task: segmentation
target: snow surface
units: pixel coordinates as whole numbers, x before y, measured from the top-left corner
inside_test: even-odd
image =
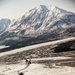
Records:
[[[41,47],[46,46],[53,44],[63,43],[69,41],[75,40],[75,37],[71,37],[71,38],[64,39],[55,41],[43,43],[34,45],[24,47],[16,49],[9,51],[1,53],[0,52],[0,57],[3,56],[8,55],[11,54],[9,55],[14,54],[20,52],[21,52],[33,49]]]
[[[0,46],[0,49],[6,48],[10,46],[1,45],[3,46]]]
[[[3,65],[0,65],[0,74],[7,75],[18,75],[18,71],[24,73],[24,75],[75,75],[75,67],[59,66],[55,66],[55,68],[50,68],[42,64],[32,64],[25,69],[23,69],[27,66],[24,64],[19,63],[19,64]],[[21,70],[22,69],[24,70]]]

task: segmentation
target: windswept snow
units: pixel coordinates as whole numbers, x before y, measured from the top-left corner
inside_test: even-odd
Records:
[[[44,65],[38,64],[32,64],[27,68],[26,69],[19,71],[24,73],[24,75],[75,75],[75,68],[73,67],[69,67],[65,66],[61,67],[60,66],[55,68],[49,68]],[[10,64],[12,65],[1,65],[0,68],[0,74],[7,75],[18,75],[18,72],[16,71],[18,71],[26,66],[27,65],[14,64]]]
[[[49,42],[38,44],[25,47],[17,49],[16,49],[9,51],[1,53],[0,52],[0,57],[5,55],[9,55],[14,54],[16,53],[25,51],[38,48],[40,47],[47,46],[53,44],[63,43],[69,41],[75,40],[75,37],[71,37],[71,38],[64,39],[55,41]]]
[[[25,75],[75,75],[75,67],[61,66],[56,66],[56,64],[55,64],[51,62],[51,63],[53,67],[54,68],[49,68],[49,67],[43,64],[39,64],[35,63],[35,64],[32,62],[32,64],[31,64],[27,67],[26,63],[25,65],[25,60],[22,61],[18,62],[20,63],[7,65],[5,64],[0,64],[0,75],[2,74],[3,75],[18,75],[18,71],[23,73]],[[66,59],[64,60],[71,58],[69,57],[47,57],[49,58],[44,58],[32,59],[32,61],[41,61],[40,60],[42,61],[43,60],[47,61],[45,60],[62,60]]]

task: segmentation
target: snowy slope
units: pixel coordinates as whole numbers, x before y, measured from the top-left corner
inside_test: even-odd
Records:
[[[75,75],[75,67],[63,66],[58,66],[54,63],[51,62],[50,64],[52,65],[52,68],[49,68],[47,65],[43,64],[39,63],[41,64],[33,63],[33,61],[42,61],[43,63],[43,60],[47,61],[48,60],[49,61],[54,60],[55,61],[60,60],[58,61],[62,60],[63,63],[63,60],[72,59],[72,57],[66,57],[62,56],[64,57],[60,56],[62,57],[51,57],[37,58],[32,58],[32,64],[30,64],[27,68],[26,62],[25,64],[25,60],[18,61],[20,62],[16,64],[17,63],[13,64],[7,64],[9,65],[5,64],[0,64],[0,75],[18,75],[18,71],[23,73],[25,75]],[[29,50],[40,47],[47,46],[53,44],[62,43],[75,40],[75,37],[71,37],[71,38],[64,39],[51,42],[48,42],[39,44],[26,47],[13,50],[8,52],[0,53],[0,56],[3,56],[13,54],[24,51]]]
[[[53,66],[56,68],[49,68],[46,66],[42,64],[32,64],[28,67],[25,69],[26,65],[22,64],[22,62],[18,64],[4,65],[0,65],[0,74],[5,75],[18,75],[18,71],[23,73],[25,75],[75,75],[75,67],[59,66]],[[61,56],[61,58],[62,58],[62,57]],[[65,57],[64,56],[64,58],[65,58]],[[21,70],[22,69],[24,70]]]

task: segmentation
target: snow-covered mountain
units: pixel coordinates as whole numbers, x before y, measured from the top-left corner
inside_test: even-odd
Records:
[[[66,27],[71,26],[69,25],[75,23],[75,14],[74,14],[70,12],[68,12],[64,10],[57,7],[53,6],[46,7],[46,6],[41,5],[31,10],[27,13],[18,19],[9,27],[7,31],[9,32],[13,32],[18,35],[26,36],[35,37],[40,35],[43,34],[56,30],[59,28],[60,29],[62,29]]]
[[[3,17],[0,21],[0,32],[4,31],[8,26],[11,22],[10,19],[5,19],[7,18],[4,19]]]
[[[13,22],[7,29],[4,33],[0,35],[1,38],[0,39],[2,42],[0,43],[9,43],[11,40],[12,44],[16,43],[20,43],[21,45],[21,43],[25,44],[25,45],[29,43],[32,44],[34,42],[36,43],[40,41],[45,41],[52,40],[54,37],[55,39],[67,37],[70,35],[70,36],[74,36],[75,32],[75,14],[71,12],[69,12],[58,7],[54,6],[47,6],[41,5],[32,9],[24,15],[18,19]]]

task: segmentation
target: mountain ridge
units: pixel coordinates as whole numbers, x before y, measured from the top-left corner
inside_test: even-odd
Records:
[[[2,18],[1,20],[0,18],[0,32],[6,29],[11,22],[11,20],[6,18]]]

